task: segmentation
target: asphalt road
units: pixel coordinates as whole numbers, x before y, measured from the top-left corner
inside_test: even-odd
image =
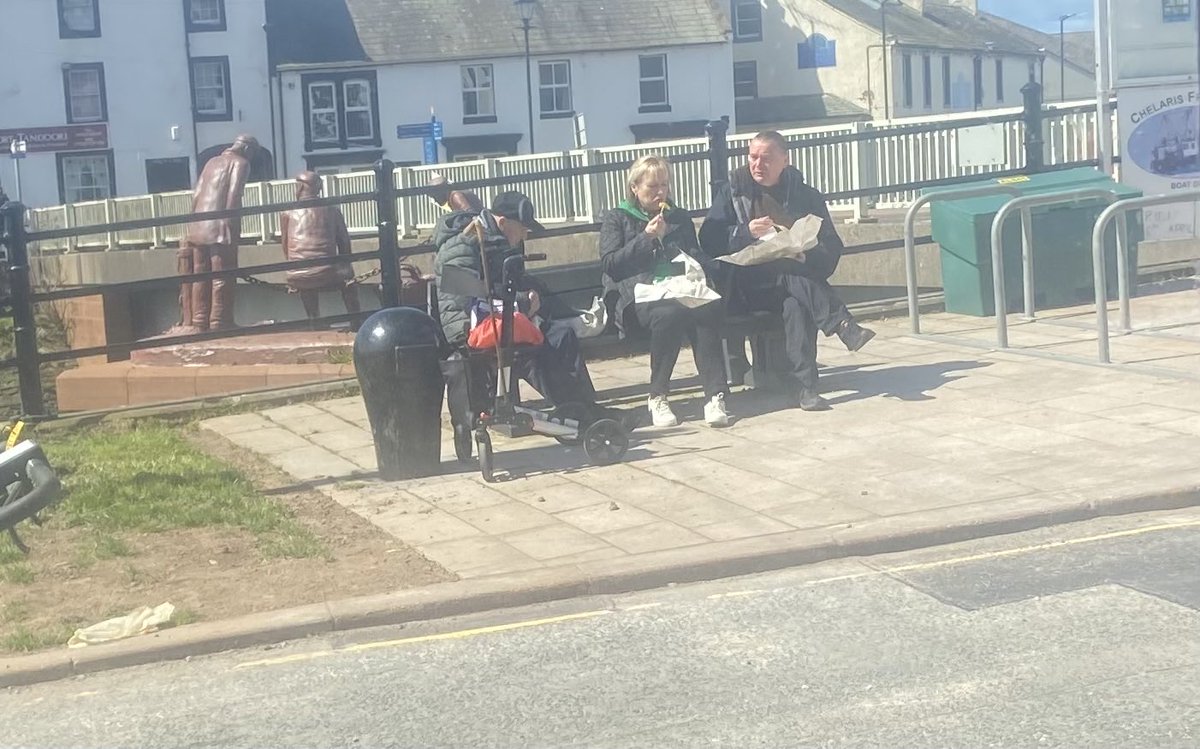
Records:
[[[109,673],[0,693],[3,746],[238,747],[726,746],[747,747],[1113,747],[1197,747],[1200,735],[1200,510],[1104,520],[926,550],[608,598],[594,598],[333,638]]]

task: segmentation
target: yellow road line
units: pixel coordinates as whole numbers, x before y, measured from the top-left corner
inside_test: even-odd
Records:
[[[234,666],[235,670],[302,662],[345,653],[355,653],[414,644],[459,639],[597,617],[613,613],[613,610],[605,609],[461,630],[443,633],[352,645],[339,649],[301,653],[241,663]],[[868,578],[897,573],[923,570],[1001,558],[1101,541],[1142,535],[1155,532],[1200,526],[1200,520],[1175,523],[1166,523],[1014,548],[899,566],[808,581],[806,585],[810,586]],[[773,591],[756,589],[713,594],[706,597],[712,599],[748,597]],[[633,611],[661,606],[661,601],[621,607],[618,611]]]
[[[1112,539],[1142,535],[1148,533],[1190,527],[1200,526],[1200,520],[1177,523],[1169,523],[1111,532],[1096,535],[1050,542],[1022,547],[922,563],[917,563],[887,568],[881,571],[886,573],[919,570],[992,559]]]
[[[234,670],[306,661],[339,654],[360,652],[411,644],[467,638],[482,635],[553,624],[596,617],[612,613],[611,609],[591,611],[533,620],[509,623],[429,635],[359,644],[338,649],[295,654],[280,657],[242,663],[234,666]]]
[[[1153,532],[1200,526],[1200,520],[1175,523],[1167,523],[1088,536],[964,556],[878,569],[866,572],[843,575],[810,581],[807,585],[814,585],[853,580],[897,573],[923,570],[994,559],[1100,541],[1140,535]]]

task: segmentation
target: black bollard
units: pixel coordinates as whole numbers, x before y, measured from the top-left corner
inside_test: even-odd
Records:
[[[440,472],[441,418],[444,382],[439,363],[439,326],[429,315],[415,308],[397,307],[378,311],[364,322],[356,335],[353,352],[354,363],[372,430],[379,472],[384,480],[398,480],[436,475]]]

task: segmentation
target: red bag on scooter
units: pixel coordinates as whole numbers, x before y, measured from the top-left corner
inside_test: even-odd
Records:
[[[467,342],[469,347],[473,349],[494,349],[500,344],[502,333],[502,314],[493,312],[469,331]],[[544,335],[538,326],[524,314],[519,312],[514,312],[513,317],[512,343],[516,345],[527,345],[534,346],[541,345],[544,341]]]

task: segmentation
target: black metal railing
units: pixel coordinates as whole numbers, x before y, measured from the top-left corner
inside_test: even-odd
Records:
[[[189,223],[200,220],[234,218],[282,212],[304,207],[336,206],[369,201],[376,202],[378,250],[339,256],[337,262],[378,262],[380,281],[380,305],[385,308],[400,304],[399,260],[433,250],[429,244],[399,248],[397,198],[426,194],[427,187],[396,188],[394,163],[385,159],[375,164],[375,191],[191,214],[26,232],[24,206],[12,202],[0,209],[0,243],[6,248],[10,293],[0,312],[12,317],[15,356],[0,361],[0,369],[17,369],[22,413],[33,418],[46,413],[41,378],[41,365],[97,355],[124,356],[137,350],[242,336],[302,330],[364,319],[376,310],[294,321],[278,322],[75,349],[40,352],[34,311],[37,304],[115,292],[134,292],[189,282],[243,277],[250,273],[270,273],[330,264],[329,257],[131,281],[34,291],[28,252],[31,243],[45,240]],[[1032,164],[1037,172],[1097,165],[1095,159],[1036,168],[1042,160],[1028,157],[1024,168],[830,193],[825,196],[830,201],[899,193],[1030,173]],[[713,194],[728,178],[730,157],[744,155],[746,148],[729,149],[726,120],[714,120],[706,128],[709,141],[706,151],[670,156],[673,163],[709,160]],[[536,179],[603,173],[632,165],[631,161],[503,176],[455,183],[457,189],[504,187]],[[817,137],[798,142],[800,147],[878,137],[878,133],[851,133]],[[547,229],[542,237],[558,237],[599,231],[598,222]],[[845,248],[847,254],[903,248],[903,241],[893,240]],[[956,127],[1029,117],[1020,113],[955,122]],[[887,134],[929,131],[930,125],[888,127]],[[1026,148],[1041,148],[1040,136],[1027,136]],[[599,288],[599,276],[595,287],[556,290],[561,295]],[[704,214],[704,209],[690,211],[695,218]],[[918,244],[933,241],[928,236],[918,238]]]

